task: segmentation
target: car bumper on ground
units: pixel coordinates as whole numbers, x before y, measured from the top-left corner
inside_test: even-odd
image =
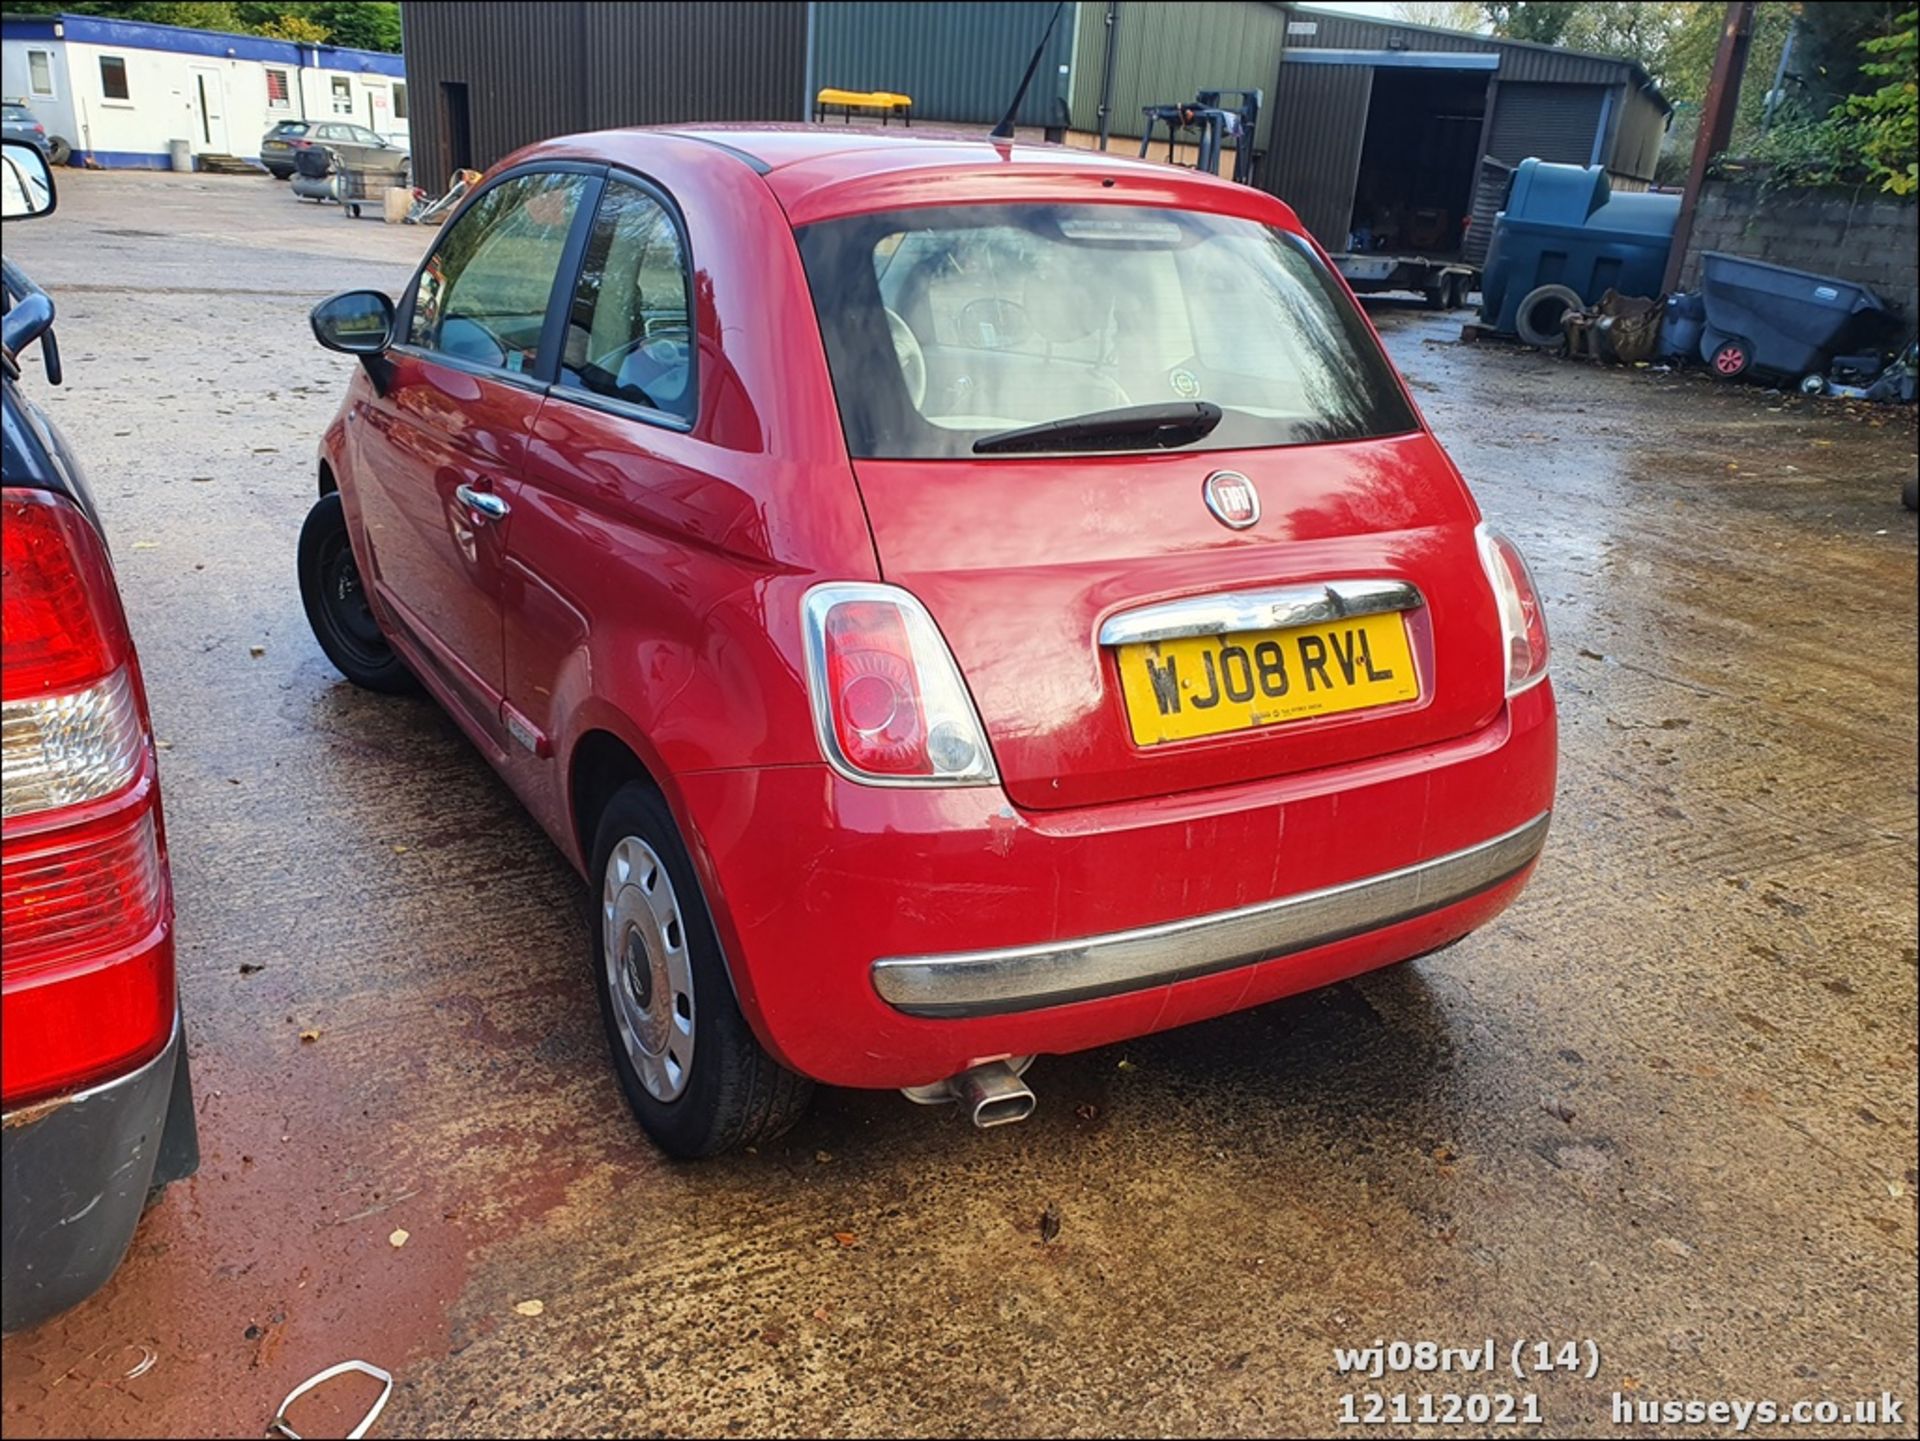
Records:
[[[198,1161],[181,1021],[177,1014],[169,1043],[159,1055],[129,1075],[72,1096],[50,1100],[5,1115],[0,1132],[0,1269],[4,1276],[3,1330],[8,1333],[36,1324],[80,1302],[104,1285],[121,1263],[153,1186],[191,1173]]]
[[[1485,923],[1520,891],[1544,840],[1555,775],[1556,733],[1551,689],[1544,684],[1515,698],[1490,726],[1448,742],[1324,771],[1198,793],[1076,810],[1016,811],[997,788],[915,790],[862,787],[818,766],[711,772],[679,777],[679,793],[744,1009],[764,1042],[789,1066],[828,1084],[882,1087],[928,1084],[995,1056],[1082,1050],[1253,1006],[1431,951]]]

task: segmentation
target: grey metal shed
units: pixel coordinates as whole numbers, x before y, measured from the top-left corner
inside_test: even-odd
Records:
[[[1274,92],[1274,131],[1256,180],[1288,203],[1329,250],[1346,251],[1354,234],[1393,209],[1443,212],[1447,241],[1438,247],[1478,264],[1511,168],[1530,156],[1561,163],[1605,166],[1621,187],[1642,189],[1650,180],[1671,107],[1635,62],[1477,34],[1368,19],[1290,5],[1284,57]]]

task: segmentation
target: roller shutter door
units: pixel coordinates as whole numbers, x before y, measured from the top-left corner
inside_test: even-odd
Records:
[[[1602,121],[1606,92],[1605,86],[1534,83],[1503,83],[1496,88],[1495,113],[1486,154],[1513,167],[1526,158],[1586,166],[1593,161],[1596,137]]]

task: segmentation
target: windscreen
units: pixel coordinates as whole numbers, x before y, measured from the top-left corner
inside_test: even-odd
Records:
[[[1005,450],[1011,434],[1044,424],[1053,432],[1043,448],[1058,453],[1164,448],[1208,450],[1270,447],[1405,434],[1418,424],[1369,328],[1311,248],[1298,237],[1244,218],[1122,205],[1019,204],[916,209],[868,214],[803,227],[799,239],[850,451],[857,458],[966,458]],[[1139,419],[1205,411],[1208,425],[1146,438]]]

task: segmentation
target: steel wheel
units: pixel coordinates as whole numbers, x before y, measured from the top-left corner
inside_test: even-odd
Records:
[[[346,536],[342,532],[322,550],[320,569],[321,592],[328,617],[334,624],[336,638],[366,664],[377,664],[385,657],[388,647],[374,616]]]
[[[349,541],[342,499],[336,490],[318,499],[302,527],[298,548],[297,573],[302,602],[314,635],[330,661],[354,684],[381,693],[412,691],[418,685],[379,627]]]
[[[688,1086],[694,1054],[695,996],[686,932],[673,882],[658,854],[643,840],[630,835],[617,841],[608,857],[603,878],[602,923],[607,986],[620,1039],[645,1090],[658,1101],[674,1102]]]

